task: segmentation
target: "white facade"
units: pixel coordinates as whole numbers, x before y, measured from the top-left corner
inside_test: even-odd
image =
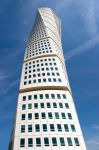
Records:
[[[23,66],[20,87],[17,108],[15,122],[11,137],[9,146],[9,150],[86,150],[86,148],[80,126],[74,104],[70,88],[64,61],[63,52],[61,42],[61,35],[60,20],[51,9],[47,8],[40,8],[38,10],[34,26],[30,34],[29,40],[26,48]]]

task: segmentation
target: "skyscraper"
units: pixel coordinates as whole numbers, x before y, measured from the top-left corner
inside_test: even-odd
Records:
[[[19,94],[17,107],[15,120],[13,128],[9,145],[9,150],[86,150],[86,148],[82,133],[76,112],[68,79],[64,60],[62,47],[61,40],[61,24],[60,20],[53,11],[49,8],[40,8],[37,13],[35,22],[30,34],[28,42],[26,47],[24,60],[23,64],[21,80],[20,85]]]

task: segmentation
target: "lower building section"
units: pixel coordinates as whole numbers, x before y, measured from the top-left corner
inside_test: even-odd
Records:
[[[11,142],[9,150],[29,150],[27,149],[34,150],[56,150],[54,149],[61,150],[86,150],[82,134],[78,120],[73,100],[70,92],[65,90],[41,90],[39,91],[34,91],[22,93],[19,94],[17,109],[16,115],[16,119],[12,140],[14,142]]]

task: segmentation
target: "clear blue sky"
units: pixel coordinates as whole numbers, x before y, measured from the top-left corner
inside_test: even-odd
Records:
[[[35,14],[38,7],[51,7],[57,14],[61,18],[62,26],[62,39],[64,54],[65,55],[68,74],[71,87],[78,114],[83,132],[87,146],[88,150],[99,150],[99,34],[99,1],[97,0],[36,0],[0,0],[0,150],[7,150],[10,135],[12,126],[13,118],[15,113],[18,93],[20,77],[21,75],[22,64],[26,43],[35,18]]]

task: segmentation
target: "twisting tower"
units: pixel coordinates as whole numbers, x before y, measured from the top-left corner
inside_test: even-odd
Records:
[[[9,146],[9,150],[86,150],[86,148],[80,126],[74,104],[70,88],[64,61],[62,46],[61,41],[61,24],[59,18],[55,14],[50,8],[39,8],[37,14],[35,23],[29,37],[29,40],[26,47],[21,79],[19,93],[17,108],[15,122],[13,129]]]

